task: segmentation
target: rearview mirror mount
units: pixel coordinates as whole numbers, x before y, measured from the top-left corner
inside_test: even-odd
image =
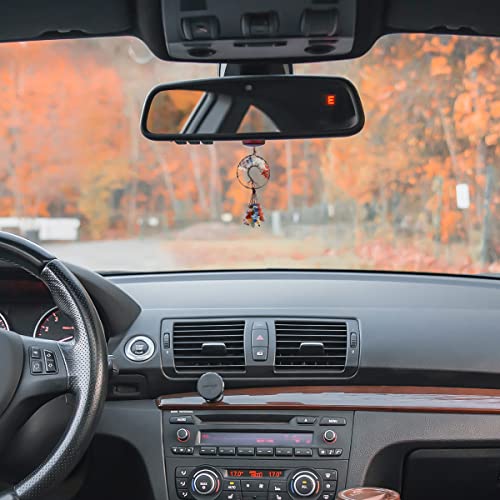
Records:
[[[146,100],[141,119],[141,130],[144,136],[152,140],[196,143],[203,142],[262,139],[266,140],[308,138],[343,137],[357,134],[364,126],[364,114],[359,96],[353,84],[344,78],[334,77],[314,77],[290,75],[239,76],[183,82],[158,86],[151,91]]]

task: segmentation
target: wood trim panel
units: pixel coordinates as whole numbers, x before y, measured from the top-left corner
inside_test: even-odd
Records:
[[[353,410],[376,411],[420,412],[500,414],[500,390],[490,389],[396,386],[318,386],[314,387],[283,387],[244,389],[234,389],[225,391],[223,402],[207,403],[196,393],[177,394],[164,396],[157,399],[157,406],[163,410],[281,410]]]

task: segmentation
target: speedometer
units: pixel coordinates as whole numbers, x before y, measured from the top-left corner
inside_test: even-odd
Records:
[[[41,338],[50,340],[54,340],[62,342],[67,342],[73,340],[74,336],[74,326],[71,320],[62,312],[56,307],[48,311],[41,317],[36,326],[33,336],[37,338]]]
[[[5,317],[0,312],[0,329],[9,330],[9,326],[7,321]]]

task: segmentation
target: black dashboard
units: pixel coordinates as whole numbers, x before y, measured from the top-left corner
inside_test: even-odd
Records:
[[[369,483],[401,489],[414,480],[403,471],[416,470],[425,475],[419,450],[449,448],[462,449],[499,447],[500,423],[499,359],[500,282],[493,278],[381,273],[253,271],[101,276],[79,268],[73,268],[95,301],[106,329],[112,374],[99,435],[129,443],[143,464],[151,487],[151,499],[284,500],[307,498],[329,500],[340,487]],[[31,277],[9,269],[0,282],[0,310],[14,331],[29,336],[53,304],[44,287]],[[208,371],[218,372],[224,379],[226,391],[221,403],[207,403],[194,393],[198,377]],[[305,496],[298,494],[303,480]]]

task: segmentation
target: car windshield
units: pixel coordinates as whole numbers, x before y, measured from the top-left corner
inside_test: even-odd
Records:
[[[68,261],[102,271],[160,271],[218,269],[361,269],[459,273],[500,273],[500,41],[488,37],[393,35],[380,39],[368,54],[356,60],[296,65],[295,74],[347,76],[358,88],[366,113],[366,127],[357,135],[349,138],[269,141],[256,151],[270,165],[270,180],[257,194],[264,220],[260,228],[243,224],[252,193],[237,181],[236,166],[252,151],[239,142],[224,142],[213,145],[184,145],[149,141],[140,135],[139,121],[142,105],[149,89],[159,83],[217,76],[216,65],[158,61],[139,40],[128,38],[114,38],[1,44],[0,51],[1,98],[0,103],[0,229],[24,235]]]

